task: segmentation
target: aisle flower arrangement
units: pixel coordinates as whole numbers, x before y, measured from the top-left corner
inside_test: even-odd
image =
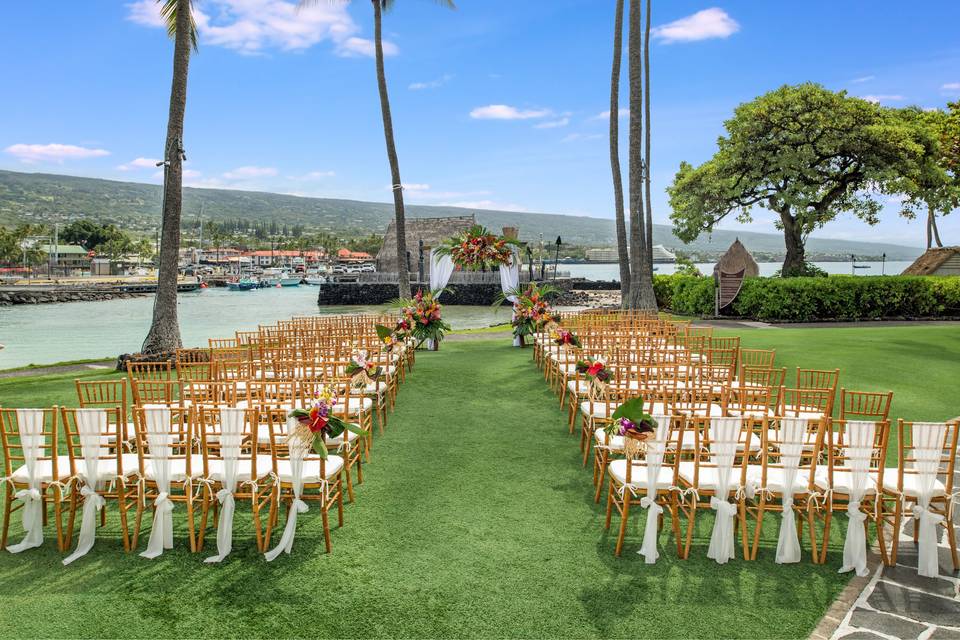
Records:
[[[517,240],[496,235],[480,225],[474,225],[469,229],[447,240],[436,249],[439,255],[449,255],[454,265],[464,270],[471,271],[486,271],[499,266],[509,264],[513,258],[513,246],[520,246]]]
[[[513,317],[512,321],[513,333],[515,337],[522,338],[543,330],[551,322],[556,322],[557,317],[547,302],[547,297],[556,292],[556,288],[549,285],[539,285],[532,283],[524,288],[519,288],[499,294],[494,303],[495,308],[511,297],[515,297],[516,301],[513,305]]]
[[[331,386],[325,386],[316,392],[314,401],[312,406],[306,409],[300,408],[294,410],[287,416],[298,421],[297,427],[288,435],[288,446],[296,447],[298,444],[305,449],[311,449],[322,458],[327,458],[326,438],[335,438],[339,436],[345,431],[349,431],[361,436],[367,433],[357,425],[347,422],[332,414],[333,410],[338,402],[336,391]]]
[[[552,334],[553,342],[560,346],[568,347],[572,346],[581,349],[582,345],[578,337],[573,333],[566,329],[560,328]]]
[[[412,299],[396,301],[401,305],[404,318],[401,323],[406,322],[410,329],[410,334],[420,343],[428,340],[432,341],[432,349],[437,349],[446,332],[450,331],[450,326],[442,320],[441,311],[442,307],[436,299],[440,292],[425,292],[419,289],[417,293]]]
[[[624,403],[613,413],[611,422],[603,427],[608,436],[622,436],[627,440],[639,445],[640,452],[645,449],[643,442],[651,437],[656,433],[657,423],[652,416],[644,412],[644,399],[637,397]]]
[[[356,387],[365,387],[376,382],[383,373],[382,367],[373,362],[368,360],[368,354],[366,350],[361,350],[354,353],[349,364],[346,366],[346,374],[351,377],[351,384]]]
[[[600,359],[595,359],[589,356],[582,360],[578,360],[575,365],[576,371],[587,378],[588,384],[588,398],[594,401],[602,401],[606,396],[611,375],[610,371],[606,366],[604,361]]]

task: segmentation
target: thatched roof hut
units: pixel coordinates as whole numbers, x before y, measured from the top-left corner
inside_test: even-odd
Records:
[[[960,245],[951,247],[935,248],[929,249],[917,259],[904,271],[902,275],[915,275],[960,276]]]
[[[744,273],[744,277],[755,277],[759,276],[759,267],[750,253],[741,242],[737,238],[731,245],[727,251],[720,259],[714,269],[714,274],[721,272],[728,274],[734,274],[738,273],[742,270]]]
[[[405,225],[407,250],[411,257],[411,264],[415,271],[419,256],[419,241],[423,240],[425,247],[434,248],[447,239],[467,230],[477,223],[472,213],[468,216],[437,218],[406,218]],[[386,230],[383,244],[376,258],[378,271],[389,272],[397,272],[396,233],[395,222],[391,221]]]

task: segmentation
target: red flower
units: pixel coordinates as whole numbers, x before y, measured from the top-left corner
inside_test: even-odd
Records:
[[[595,376],[604,369],[604,363],[596,361],[587,369],[587,373],[591,376]]]

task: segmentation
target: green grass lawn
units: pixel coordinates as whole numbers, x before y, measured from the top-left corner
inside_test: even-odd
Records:
[[[378,439],[355,504],[346,506],[346,527],[333,531],[333,554],[324,554],[321,522],[315,508],[301,517],[292,555],[268,564],[255,551],[248,509],[237,507],[234,553],[220,566],[204,566],[201,558],[213,553],[213,536],[202,555],[186,551],[184,507],[177,506],[175,549],[152,561],[122,552],[114,519],[100,532],[93,552],[68,567],[62,567],[48,528],[45,547],[16,555],[0,552],[0,637],[280,636],[341,637],[806,637],[849,578],[838,574],[843,526],[836,526],[827,565],[775,565],[776,525],[769,520],[759,560],[719,566],[705,558],[713,518],[701,515],[690,560],[679,561],[667,533],[661,537],[662,558],[651,567],[638,555],[644,515],[634,516],[621,559],[612,555],[616,536],[603,533],[603,508],[593,503],[589,470],[581,468],[576,439],[567,434],[565,416],[530,360],[530,351],[509,348],[507,340],[445,343],[439,353],[418,353],[417,366],[402,389],[386,434]],[[777,348],[777,362],[789,366],[841,367],[841,384],[854,389],[894,389],[894,416],[936,420],[960,413],[955,400],[960,358],[960,329],[950,327],[743,330],[744,346]],[[0,381],[0,402],[5,406],[74,404],[73,374]],[[19,521],[14,522],[13,541],[21,537]]]

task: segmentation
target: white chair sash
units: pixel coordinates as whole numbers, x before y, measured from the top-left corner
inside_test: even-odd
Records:
[[[659,516],[663,511],[663,507],[656,503],[659,473],[661,469],[667,445],[671,421],[669,416],[659,415],[652,416],[657,425],[655,437],[646,441],[646,462],[647,472],[646,495],[640,500],[641,507],[648,509],[642,544],[638,553],[644,556],[646,564],[654,564],[659,556],[657,547]]]
[[[875,423],[870,421],[847,421],[846,426],[846,460],[850,473],[850,491],[847,511],[848,523],[843,552],[843,563],[838,572],[842,573],[854,570],[859,577],[868,576],[866,537],[864,523],[868,515],[859,508],[870,481],[869,471],[871,458],[874,451]]]
[[[943,423],[917,423],[912,424],[912,438],[918,487],[917,502],[913,508],[913,517],[917,520],[918,532],[918,574],[927,577],[937,577],[939,573],[939,562],[937,546],[937,525],[945,521],[943,515],[933,512],[930,508],[930,501],[933,496],[942,454],[947,425]]]
[[[221,489],[217,492],[216,497],[222,507],[217,532],[217,554],[204,559],[204,563],[219,563],[231,552],[233,524],[235,509],[235,498],[234,494],[238,478],[238,469],[245,416],[245,410],[241,408],[223,407],[220,411],[220,451],[223,464]]]
[[[800,542],[796,527],[795,513],[793,508],[794,500],[794,487],[797,476],[807,428],[808,420],[804,418],[784,417],[780,419],[780,449],[783,472],[782,515],[775,560],[779,564],[800,562],[801,557]]]
[[[502,291],[505,293],[515,290],[519,287],[520,281],[519,266],[520,262],[516,247],[512,249],[510,264],[499,266],[499,271]],[[506,299],[512,303],[517,302],[517,296],[510,295]],[[518,336],[514,338],[513,346],[517,347],[521,344]],[[515,319],[515,314],[513,314],[511,319]]]
[[[21,542],[6,548],[12,553],[18,553],[25,550],[41,546],[43,541],[43,513],[41,487],[41,479],[38,474],[38,459],[41,457],[44,443],[43,427],[44,423],[44,411],[40,409],[16,409],[18,431],[28,478],[28,488],[16,491],[15,497],[23,502],[22,515],[23,526],[26,534]]]
[[[77,547],[73,553],[61,562],[66,565],[87,554],[94,545],[98,514],[105,504],[105,499],[97,492],[99,479],[99,458],[102,452],[101,435],[106,431],[107,421],[107,412],[102,409],[77,409],[75,413],[82,455],[84,460],[83,470],[78,473],[82,481],[80,492],[84,499],[81,523]]]
[[[146,550],[140,554],[141,557],[152,559],[161,555],[164,549],[171,549],[173,545],[172,541],[173,521],[172,512],[175,506],[169,497],[171,472],[172,438],[170,431],[172,419],[171,409],[163,406],[146,406],[144,410],[147,441],[150,458],[150,464],[158,490],[158,495],[154,502],[155,511],[151,531]]]
[[[265,553],[265,560],[272,561],[282,553],[291,553],[293,541],[295,536],[298,514],[308,512],[308,506],[301,498],[304,481],[303,476],[304,459],[307,453],[309,445],[298,438],[290,438],[297,425],[296,418],[288,418],[286,424],[286,432],[290,464],[291,464],[292,486],[294,495],[283,534],[277,546],[273,549]]]
[[[738,440],[742,422],[741,418],[729,417],[713,417],[710,422],[711,439],[710,446],[711,458],[717,468],[718,480],[716,495],[711,498],[710,505],[717,514],[706,557],[714,560],[719,564],[724,564],[735,556],[734,548],[734,519],[738,511],[738,504],[729,502],[729,492],[737,488],[732,478],[733,464],[737,450]]]

